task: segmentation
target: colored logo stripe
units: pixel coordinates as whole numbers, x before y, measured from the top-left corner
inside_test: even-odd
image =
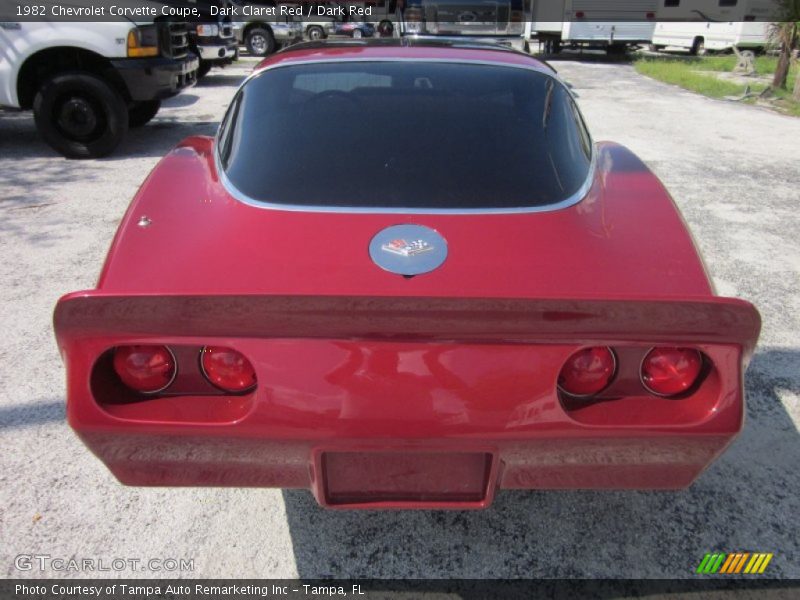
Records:
[[[696,571],[697,573],[712,574],[717,572],[726,556],[724,553],[707,553]]]
[[[773,557],[773,553],[733,553],[729,554],[721,553],[706,553],[697,569],[695,573],[702,574],[737,574],[741,573],[748,574],[760,574],[765,572],[767,566]]]

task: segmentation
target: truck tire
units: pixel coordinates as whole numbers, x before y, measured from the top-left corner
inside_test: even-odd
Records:
[[[544,50],[545,54],[552,55],[559,54],[561,51],[561,41],[557,39],[545,39],[544,42]]]
[[[212,67],[212,63],[209,61],[201,60],[197,72],[197,76],[196,74],[198,80],[206,76],[210,71]]]
[[[38,130],[49,145],[68,158],[84,159],[108,156],[119,144],[127,133],[129,120],[127,105],[119,93],[97,76],[80,72],[68,72],[52,76],[41,85],[35,96],[33,106],[35,122]]]
[[[269,29],[262,27],[254,27],[247,32],[245,40],[245,45],[248,51],[251,55],[260,57],[269,55],[275,51],[275,40],[273,34]]]
[[[317,25],[312,25],[307,28],[306,33],[309,40],[316,41],[326,38],[323,28]]]
[[[161,106],[161,101],[157,99],[153,100],[133,103],[128,109],[129,113],[129,128],[135,128],[143,126],[149,122],[158,112]]]
[[[690,50],[690,54],[694,56],[702,56],[706,54],[706,50],[704,41],[704,37],[698,37],[694,39],[693,44]]]
[[[393,37],[394,33],[394,25],[389,19],[385,19],[380,21],[377,27],[377,32],[379,37]]]

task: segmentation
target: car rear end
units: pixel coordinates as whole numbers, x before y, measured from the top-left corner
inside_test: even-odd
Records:
[[[749,306],[731,301],[683,302],[503,301],[361,298],[77,296],[62,300],[55,318],[61,349],[67,360],[70,425],[124,484],[135,485],[310,487],[324,507],[479,508],[489,505],[497,489],[678,489],[689,485],[740,431],[743,417],[742,364],[758,331],[758,322]]]
[[[274,56],[245,84],[232,103],[217,140],[191,138],[170,153],[145,182],[119,229],[96,289],[62,297],[55,312],[55,332],[67,369],[68,421],[90,448],[125,485],[308,487],[323,506],[335,508],[484,508],[499,489],[680,489],[690,484],[734,439],[744,422],[743,373],[759,333],[759,314],[745,301],[715,297],[692,241],[669,196],[651,172],[626,149],[610,143],[592,144],[569,90],[545,66],[517,53],[499,50],[348,45],[336,46],[336,60],[321,61],[319,45]],[[429,270],[394,270],[385,260],[419,240],[395,240],[371,254],[375,239],[400,223],[431,233],[444,260]],[[343,122],[351,124],[352,152],[345,157],[332,133]],[[271,149],[269,161],[260,153],[268,130]]]

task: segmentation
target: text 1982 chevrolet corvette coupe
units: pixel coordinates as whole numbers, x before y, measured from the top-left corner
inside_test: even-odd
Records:
[[[68,374],[68,422],[122,483],[134,485],[309,487],[323,506],[342,508],[479,508],[488,506],[498,488],[674,489],[688,486],[733,439],[744,423],[743,374],[761,327],[757,311],[745,301],[716,297],[689,233],[666,190],[639,159],[619,144],[593,142],[570,92],[549,66],[521,53],[468,42],[389,41],[303,44],[268,58],[238,90],[215,138],[191,137],[170,152],[147,178],[121,224],[96,289],[66,295],[55,309],[55,329]],[[336,135],[347,124],[348,140]]]

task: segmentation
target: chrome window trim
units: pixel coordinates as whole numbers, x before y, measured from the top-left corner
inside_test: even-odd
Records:
[[[362,207],[284,204],[254,199],[241,192],[230,180],[222,167],[218,144],[220,132],[229,115],[230,105],[215,133],[213,155],[215,168],[220,181],[227,192],[237,200],[247,205],[259,208],[292,212],[384,214],[410,215],[425,214],[446,214],[469,215],[492,214],[518,214],[557,211],[580,203],[590,190],[595,180],[597,149],[590,132],[584,122],[584,128],[589,135],[591,151],[590,162],[585,181],[577,191],[567,198],[556,203],[540,206],[492,208],[415,208],[393,207]],[[295,61],[286,61],[268,66],[249,75],[236,90],[234,98],[248,82],[273,69],[314,64],[323,64],[353,62],[361,63],[406,62],[465,64],[515,68],[537,72],[556,81],[575,102],[574,95],[568,86],[555,74],[531,65],[498,62],[485,60],[383,57],[359,58],[344,58]],[[583,116],[576,102],[574,103],[582,120]]]

